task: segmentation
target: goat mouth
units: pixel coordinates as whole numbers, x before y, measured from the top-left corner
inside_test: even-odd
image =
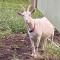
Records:
[[[29,30],[30,33],[34,31],[34,27],[33,29]]]

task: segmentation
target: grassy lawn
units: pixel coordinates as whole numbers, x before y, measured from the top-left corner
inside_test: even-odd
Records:
[[[23,8],[22,8],[23,5],[25,7],[28,6],[30,3],[28,1],[22,0],[22,1],[20,0],[20,4],[18,2],[17,3],[15,2],[13,3],[13,1],[9,1],[10,0],[6,1],[4,0],[4,2],[1,1],[0,3],[0,25],[1,27],[0,27],[0,36],[3,36],[11,33],[19,33],[19,32],[22,32],[25,33],[26,32],[26,26],[22,17],[17,15],[17,11],[19,11],[19,10],[23,10]],[[36,12],[33,15],[34,18],[40,17],[39,18],[41,17],[44,16],[42,14],[40,11],[36,9]],[[28,2],[28,4],[26,4]],[[17,1],[17,0],[16,0]],[[24,2],[23,2],[24,1]],[[12,3],[11,2],[12,2]],[[6,32],[5,32],[6,31]]]

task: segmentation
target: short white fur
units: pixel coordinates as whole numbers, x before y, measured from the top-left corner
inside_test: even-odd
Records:
[[[32,56],[37,57],[38,57],[39,53],[38,55],[38,49],[39,45],[41,42],[40,43],[41,39],[42,37],[43,39],[43,41],[42,46],[43,44],[42,49],[45,49],[46,44],[47,40],[47,39],[51,41],[52,41],[52,43],[58,47],[58,45],[56,45],[53,41],[54,31],[54,27],[51,23],[46,17],[42,17],[41,19],[33,19],[31,16],[31,12],[29,11],[30,5],[27,10],[27,11],[22,12],[24,13],[17,13],[23,16],[26,23],[28,27],[28,32],[31,43],[32,49]],[[31,39],[35,36],[37,38],[36,43],[36,45],[34,45],[35,43],[33,42],[35,41]],[[34,31],[33,32],[29,32],[29,29],[30,31],[33,27],[34,29]],[[50,39],[51,36],[52,39]],[[35,25],[35,29],[34,27]]]

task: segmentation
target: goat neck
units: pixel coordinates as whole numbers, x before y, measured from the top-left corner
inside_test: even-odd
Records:
[[[34,20],[33,20],[30,16],[29,21],[27,24],[29,30],[34,30],[35,26]]]

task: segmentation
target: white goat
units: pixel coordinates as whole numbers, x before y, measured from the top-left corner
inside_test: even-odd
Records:
[[[28,28],[28,33],[30,38],[31,44],[32,45],[32,54],[34,57],[37,57],[39,54],[38,54],[38,47],[39,47],[39,43],[40,43],[41,39],[43,40],[43,43],[42,44],[43,44],[43,46],[42,49],[45,49],[45,46],[46,46],[46,41],[47,41],[47,39],[49,39],[51,37],[53,41],[53,36],[54,36],[54,28],[53,26],[46,17],[44,17],[40,19],[34,19],[31,17],[31,14],[34,10],[32,10],[31,12],[29,11],[30,6],[28,8],[27,11],[24,11],[22,14],[21,12],[18,12],[18,14],[23,16]],[[34,37],[34,38],[37,38],[35,39],[36,40],[36,44],[34,43],[34,40],[32,39]],[[36,39],[37,39],[37,40]]]

